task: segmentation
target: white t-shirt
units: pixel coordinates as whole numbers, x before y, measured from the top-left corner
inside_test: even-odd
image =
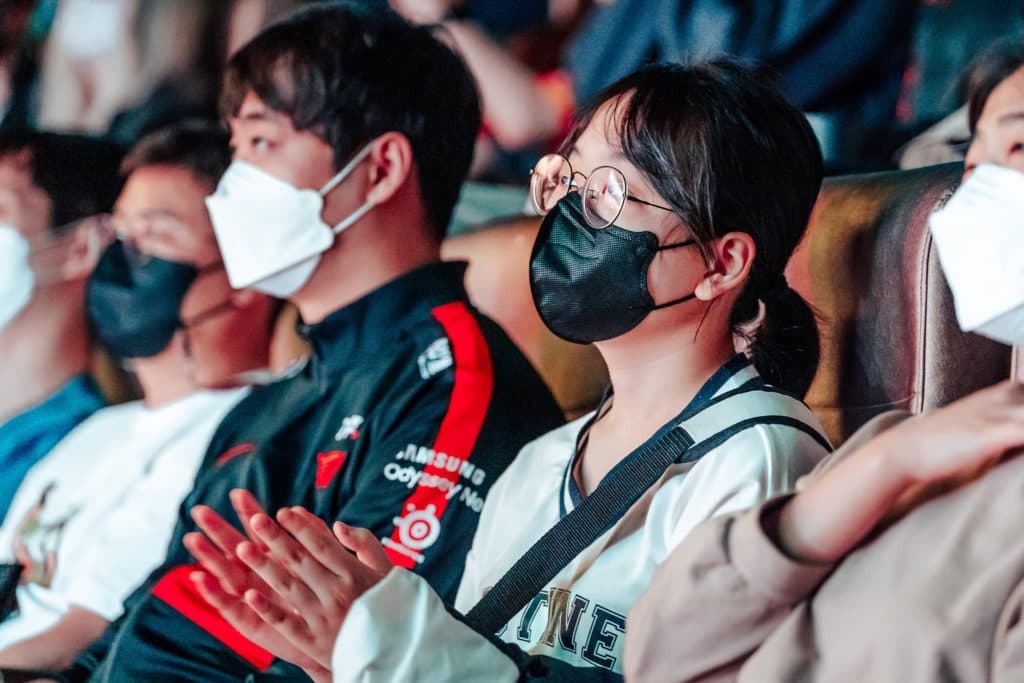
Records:
[[[546,655],[579,667],[597,667],[621,673],[625,617],[650,582],[656,569],[693,528],[710,517],[748,508],[791,488],[798,477],[808,472],[828,452],[819,441],[801,429],[785,424],[760,424],[737,432],[696,462],[671,466],[655,486],[642,497],[619,522],[572,561],[497,636],[531,655]],[[405,571],[395,570],[353,605],[334,648],[334,681],[437,680],[516,681],[519,673],[509,657],[452,615],[425,582]],[[454,607],[465,614],[544,533],[580,502],[571,473],[577,438],[589,415],[550,433],[527,445],[495,484],[484,506]],[[712,395],[720,396],[758,378],[755,369],[748,364],[732,374]],[[746,393],[746,401],[766,401],[766,391]],[[820,433],[820,427],[808,409],[804,421]],[[736,423],[750,416],[735,415]],[[734,423],[730,413],[726,425]]]
[[[72,606],[86,608],[113,622],[121,614],[123,601],[165,557],[181,500],[190,491],[212,434],[228,411],[249,392],[246,388],[220,391],[200,391],[169,404],[150,409],[138,401],[102,409],[79,425],[29,472],[17,492],[0,531],[0,560],[26,565],[17,591],[18,611],[0,624],[0,650],[53,627]]]

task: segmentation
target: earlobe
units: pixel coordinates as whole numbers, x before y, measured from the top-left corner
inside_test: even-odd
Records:
[[[714,262],[705,277],[696,287],[695,294],[701,300],[709,301],[733,290],[741,289],[747,280],[756,255],[756,247],[750,234],[739,232],[729,233],[715,241],[712,246]]]

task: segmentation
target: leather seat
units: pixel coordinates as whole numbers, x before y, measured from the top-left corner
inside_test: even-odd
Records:
[[[818,312],[822,344],[821,363],[806,400],[818,415],[836,445],[875,415],[896,408],[918,412],[936,407],[1010,376],[1010,348],[978,336],[959,331],[950,294],[928,230],[928,216],[947,201],[960,182],[962,164],[948,164],[911,171],[875,173],[826,179],[803,242],[794,254],[787,271],[790,283]]]

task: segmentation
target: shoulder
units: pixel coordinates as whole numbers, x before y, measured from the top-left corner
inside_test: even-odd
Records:
[[[145,413],[145,406],[140,400],[106,407],[95,412],[83,421],[65,437],[54,450],[63,449],[70,447],[76,449],[99,441],[107,445],[117,438],[123,428]]]

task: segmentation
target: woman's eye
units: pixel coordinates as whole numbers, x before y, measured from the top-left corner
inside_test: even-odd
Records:
[[[254,137],[251,141],[251,145],[254,150],[262,152],[268,151],[270,147],[270,143],[266,138],[258,137]]]
[[[1011,146],[1010,150],[1010,154],[1018,153],[1019,152],[1024,151],[1024,143],[1018,142]]]

